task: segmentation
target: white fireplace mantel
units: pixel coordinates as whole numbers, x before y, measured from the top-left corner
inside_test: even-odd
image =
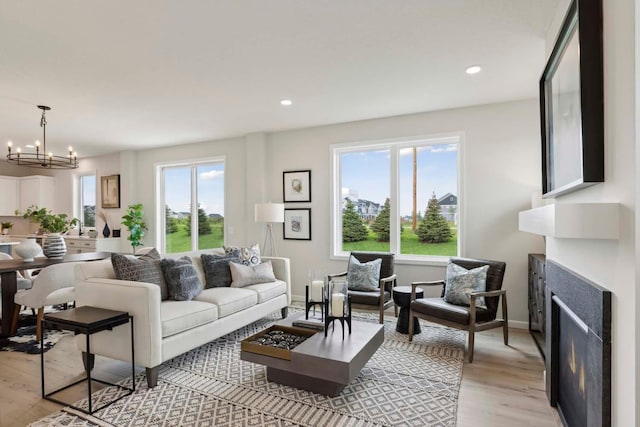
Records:
[[[557,203],[519,212],[519,230],[536,234],[557,238],[590,239],[619,239],[619,225],[620,207],[619,203]]]

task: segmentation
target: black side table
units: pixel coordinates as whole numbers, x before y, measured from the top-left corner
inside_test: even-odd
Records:
[[[88,414],[101,410],[124,397],[131,395],[135,390],[134,328],[133,317],[126,312],[110,310],[87,306],[77,307],[77,308],[54,313],[45,314],[42,323],[41,348],[41,376],[42,398],[70,407]],[[86,377],[49,393],[45,393],[44,354],[44,337],[46,328],[55,328],[74,331],[75,334],[86,334],[86,346],[87,360],[93,360],[90,344],[90,336],[95,333],[111,329],[130,322],[131,330],[132,389],[127,387],[97,379],[91,377],[91,368],[90,363],[87,364]],[[76,385],[87,380],[88,390],[88,411],[53,398],[54,394]],[[94,410],[92,406],[92,381],[121,388],[129,392],[106,404]]]
[[[400,309],[396,327],[396,331],[405,334],[409,334],[409,311],[411,299],[411,286],[397,286],[393,288],[393,299],[395,303]],[[418,318],[414,316],[414,334],[419,334],[421,331]],[[423,298],[424,294],[422,288],[416,288],[416,298]]]

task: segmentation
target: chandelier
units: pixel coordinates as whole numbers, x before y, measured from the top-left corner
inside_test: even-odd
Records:
[[[24,152],[18,147],[15,151],[12,151],[12,142],[8,141],[8,148],[7,161],[21,166],[46,168],[53,169],[73,169],[78,168],[77,153],[73,151],[73,147],[69,146],[67,156],[54,155],[46,150],[46,127],[47,123],[45,113],[51,109],[49,106],[39,105],[37,107],[42,110],[42,115],[40,125],[43,129],[43,147],[40,151],[40,141],[35,141],[35,152]]]

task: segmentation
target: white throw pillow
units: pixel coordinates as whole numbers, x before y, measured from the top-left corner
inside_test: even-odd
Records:
[[[234,262],[229,262],[230,269],[232,278],[232,282],[230,286],[238,288],[254,284],[271,282],[276,281],[272,266],[271,261],[267,261],[255,266],[249,266]]]

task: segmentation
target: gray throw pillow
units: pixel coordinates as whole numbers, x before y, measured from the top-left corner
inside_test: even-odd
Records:
[[[381,257],[365,263],[361,263],[358,259],[351,255],[349,261],[347,272],[348,289],[358,291],[375,291],[379,290],[380,271],[382,262]]]
[[[117,279],[123,280],[152,283],[158,285],[161,291],[161,300],[168,300],[168,290],[161,267],[160,255],[155,248],[147,253],[138,257],[131,255],[125,255],[113,253],[111,257],[112,264]]]
[[[193,299],[201,293],[202,289],[201,283],[196,271],[189,257],[185,256],[178,259],[165,258],[161,262],[162,269],[168,286],[170,298],[178,301],[187,301]]]
[[[470,294],[475,291],[486,291],[486,279],[489,265],[482,266],[470,270],[451,262],[447,265],[444,301],[451,304],[469,306],[470,304]],[[481,308],[486,308],[484,296],[476,299],[476,307]]]
[[[231,287],[242,287],[254,284],[264,283],[276,281],[272,266],[271,261],[267,261],[256,266],[247,266],[240,263],[230,262],[229,265],[231,271],[232,279]]]
[[[205,275],[205,288],[224,287],[228,287],[231,285],[232,279],[229,262],[241,262],[238,256],[239,251],[228,256],[224,255],[201,254],[201,258]]]
[[[257,243],[252,246],[247,248],[237,247],[223,247],[226,255],[232,255],[237,253],[240,259],[242,264],[252,266],[259,265],[261,262],[260,247]]]

